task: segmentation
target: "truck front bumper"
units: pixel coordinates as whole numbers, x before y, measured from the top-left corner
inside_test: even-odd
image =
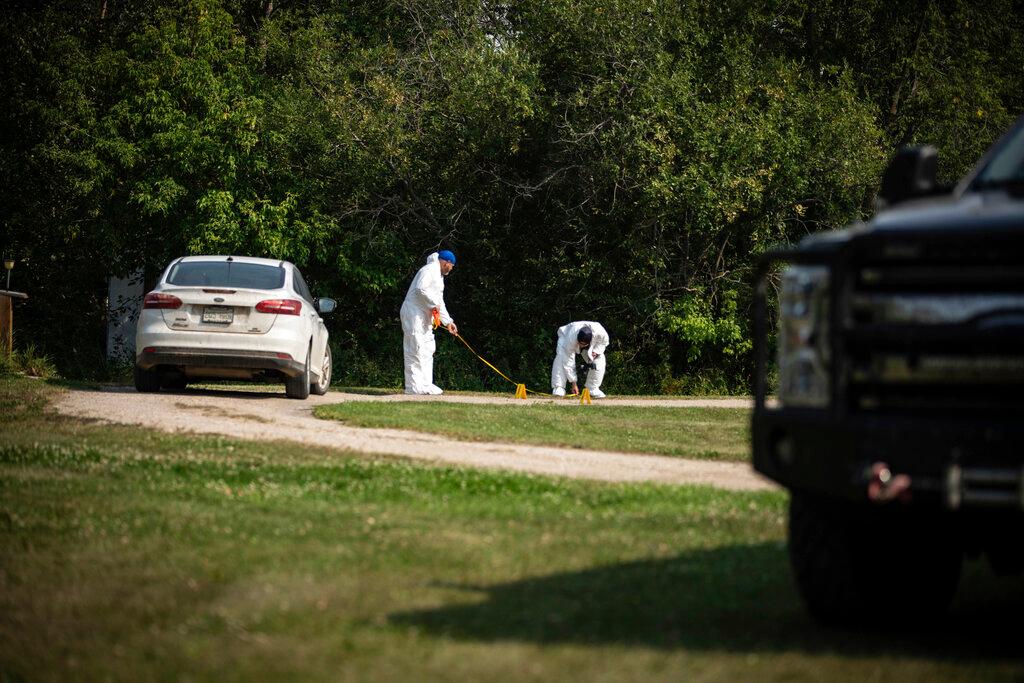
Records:
[[[987,420],[927,419],[907,416],[837,415],[821,410],[756,407],[752,419],[753,468],[790,489],[845,497],[852,501],[865,501],[873,463],[884,462],[893,473],[911,476],[914,504],[930,504],[951,509],[966,507],[1010,507],[1024,510],[1024,422],[1010,417]]]

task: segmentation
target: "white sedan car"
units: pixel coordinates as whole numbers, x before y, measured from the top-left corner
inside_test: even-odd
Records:
[[[145,295],[136,333],[135,388],[141,392],[156,392],[162,387],[179,389],[195,379],[284,379],[288,397],[305,400],[311,392],[324,395],[331,381],[332,364],[328,332],[320,315],[332,312],[337,302],[328,298],[314,298],[296,266],[286,261],[238,256],[188,256],[174,260],[161,276],[154,290]]]

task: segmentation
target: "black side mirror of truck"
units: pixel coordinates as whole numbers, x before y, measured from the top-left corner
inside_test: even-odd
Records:
[[[882,209],[907,200],[942,193],[948,190],[936,182],[936,172],[938,157],[937,149],[930,145],[904,147],[897,151],[883,175],[880,188],[876,200],[876,208]]]

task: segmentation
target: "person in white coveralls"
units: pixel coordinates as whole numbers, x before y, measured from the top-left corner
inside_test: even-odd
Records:
[[[401,308],[401,319],[404,336],[403,342],[404,358],[405,394],[443,394],[442,390],[433,383],[433,355],[436,348],[432,322],[435,314],[450,333],[454,335],[458,334],[457,326],[446,309],[443,297],[444,284],[443,279],[455,267],[456,257],[451,251],[443,250],[429,255],[426,262],[413,279]]]
[[[552,367],[551,377],[552,393],[557,396],[565,396],[567,380],[572,386],[573,394],[578,393],[575,355],[579,353],[590,368],[585,386],[593,398],[602,398],[606,395],[599,389],[606,369],[605,351],[610,341],[608,334],[601,324],[589,321],[580,321],[567,324],[558,329],[558,340],[556,346],[556,354]]]

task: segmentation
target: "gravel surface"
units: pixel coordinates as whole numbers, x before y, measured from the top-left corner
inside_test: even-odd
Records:
[[[54,407],[63,414],[177,432],[223,435],[242,439],[283,440],[366,453],[406,457],[441,463],[601,481],[699,484],[734,490],[763,490],[777,487],[752,471],[748,463],[710,462],[655,455],[630,454],[515,444],[460,441],[446,437],[404,430],[359,428],[313,417],[313,406],[348,401],[444,401],[522,405],[554,402],[572,406],[573,400],[538,399],[520,400],[468,395],[421,396],[361,394],[334,392],[300,401],[262,390],[231,391],[192,389],[179,392],[138,393],[130,387],[99,390],[68,390],[57,399]],[[595,401],[594,410],[604,404],[679,407],[750,407],[749,399],[628,399]]]

